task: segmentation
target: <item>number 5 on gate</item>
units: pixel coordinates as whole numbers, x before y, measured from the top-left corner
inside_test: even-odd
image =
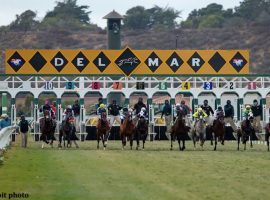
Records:
[[[191,85],[190,82],[182,82],[181,86],[182,84],[182,90],[190,90]]]

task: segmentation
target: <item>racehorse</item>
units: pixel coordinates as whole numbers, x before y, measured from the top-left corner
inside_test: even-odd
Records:
[[[123,124],[120,125],[120,135],[122,142],[122,150],[124,150],[124,148],[126,145],[126,137],[130,142],[130,149],[132,149],[133,144],[133,140],[135,132],[136,132],[136,128],[133,122],[132,118],[132,114],[130,112],[126,117],[123,123]]]
[[[214,137],[215,145],[214,150],[215,152],[217,147],[217,143],[218,139],[220,141],[222,145],[224,145],[225,129],[225,125],[224,118],[223,116],[219,116],[221,117],[217,117],[219,118],[215,120],[213,125],[210,129],[212,134],[213,139]]]
[[[140,143],[140,139],[142,139],[143,143],[143,147],[142,147],[144,151],[144,147],[145,143],[148,133],[148,125],[147,121],[144,116],[141,116],[138,121],[138,123],[136,129],[135,137],[137,141],[137,146],[136,148],[138,151]]]
[[[43,147],[44,149],[44,143],[49,144],[49,140],[51,140],[50,144],[52,148],[53,146],[53,140],[55,139],[54,137],[55,125],[51,117],[50,112],[51,111],[45,110],[44,113],[44,117],[40,119],[40,125],[41,135],[40,139],[44,142],[42,145],[42,149]]]
[[[195,150],[196,148],[196,143],[199,139],[200,141],[200,145],[203,150],[204,141],[205,143],[206,133],[206,125],[204,120],[203,113],[199,113],[198,116],[198,118],[196,122],[195,121],[195,125],[194,129],[195,129],[193,132],[192,136],[194,147]]]
[[[108,137],[109,137],[110,128],[108,120],[107,121],[107,116],[105,112],[104,111],[101,115],[101,117],[98,121],[97,126],[97,149],[99,149],[99,144],[101,139],[102,141],[104,150],[106,149]]]
[[[67,115],[64,121],[63,119],[61,126],[60,125],[59,138],[59,143],[58,147],[61,148],[62,148],[62,140],[64,140],[64,147],[66,146],[65,142],[67,139],[67,146],[68,148],[71,147],[71,137],[74,130],[75,129],[74,124],[74,117],[70,115],[68,117]],[[77,148],[77,145],[75,141],[76,146]]]
[[[241,123],[241,130],[237,132],[238,140],[238,146],[237,150],[239,150],[240,138],[242,138],[242,141],[244,145],[244,150],[246,150],[246,143],[250,137],[250,148],[254,147],[253,146],[252,141],[252,137],[254,133],[255,135],[255,131],[252,125],[253,121],[253,117],[246,117],[246,119],[244,119]]]
[[[190,129],[190,127],[186,126],[185,118],[181,112],[179,112],[174,124],[173,125],[171,129],[171,146],[170,150],[174,149],[173,148],[173,141],[177,138],[179,145],[179,149],[180,151],[184,151],[185,149],[185,138]],[[181,145],[181,139],[182,141],[182,148]]]
[[[269,152],[269,144],[270,130],[270,123],[268,123],[265,128],[265,140],[267,143],[267,148]]]

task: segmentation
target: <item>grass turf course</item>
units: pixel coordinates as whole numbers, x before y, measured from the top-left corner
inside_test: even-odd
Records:
[[[96,141],[80,143],[80,149],[57,150],[48,148],[40,149],[41,143],[30,142],[30,147],[26,149],[19,148],[19,139],[6,154],[4,163],[0,168],[0,192],[26,192],[31,196],[27,199],[114,199],[231,199],[270,199],[269,187],[270,179],[270,153],[266,151],[266,146],[256,144],[253,149],[249,149],[245,152],[236,152],[236,143],[226,142],[224,146],[218,146],[218,151],[214,152],[208,141],[204,151],[194,150],[190,142],[186,145],[187,151],[179,152],[176,142],[173,151],[169,151],[169,141],[146,143],[146,151],[126,150],[122,152],[120,141],[109,141],[108,151],[96,150]]]

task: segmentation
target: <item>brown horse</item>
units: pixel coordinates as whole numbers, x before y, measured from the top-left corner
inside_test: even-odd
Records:
[[[246,119],[241,122],[241,129],[242,130],[238,131],[237,135],[238,141],[238,145],[237,150],[239,150],[240,141],[240,137],[241,138],[244,145],[244,150],[246,150],[246,143],[250,137],[250,148],[253,148],[252,139],[253,134],[255,134],[255,131],[252,125],[253,121],[253,117],[247,117]]]
[[[219,118],[214,121],[213,125],[210,129],[215,142],[214,151],[216,151],[217,147],[217,143],[218,139],[220,141],[222,145],[224,145],[225,131],[225,127],[224,116],[220,116]]]
[[[51,111],[45,110],[44,113],[44,117],[40,119],[40,125],[41,135],[40,139],[45,143],[48,144],[49,142],[49,140],[51,140],[50,144],[52,147],[54,138],[55,125],[51,117],[50,112]],[[42,149],[44,146],[44,144],[42,144]]]
[[[67,147],[70,148],[71,146],[71,137],[73,133],[75,130],[74,121],[74,117],[70,115],[71,116],[67,116],[65,120],[63,120],[63,121],[60,128],[59,135],[59,142],[58,147],[61,148],[62,148],[62,139],[64,142],[64,148],[66,145],[65,143],[67,139]],[[74,142],[77,148],[78,148],[78,146],[76,142]]]
[[[269,152],[269,145],[270,131],[270,123],[268,123],[265,128],[265,140],[267,143],[267,148]]]
[[[190,129],[190,127],[186,126],[185,118],[181,112],[179,112],[174,124],[173,125],[171,129],[171,146],[170,150],[174,149],[173,148],[173,141],[177,138],[179,145],[179,149],[180,151],[184,151],[185,149],[185,138],[188,133]],[[182,141],[182,148],[181,145],[181,139]]]
[[[127,138],[130,142],[130,149],[132,149],[134,136],[136,131],[136,128],[133,122],[132,118],[132,114],[130,112],[126,117],[123,123],[123,124],[120,125],[120,135],[122,142],[122,148],[123,150],[126,145],[126,140]]]
[[[109,137],[110,128],[109,123],[107,119],[107,116],[105,112],[104,111],[101,115],[101,117],[98,121],[97,128],[97,149],[99,149],[99,144],[101,139],[102,141],[104,150],[106,149],[108,137]]]
[[[137,141],[137,146],[136,148],[138,151],[140,143],[140,139],[142,139],[143,143],[143,147],[142,147],[144,151],[144,147],[146,139],[148,135],[148,124],[146,119],[144,118],[146,117],[141,116],[138,121],[138,123],[136,129],[135,137]]]

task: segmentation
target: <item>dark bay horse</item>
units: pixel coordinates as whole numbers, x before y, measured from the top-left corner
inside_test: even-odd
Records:
[[[65,143],[66,139],[67,141],[67,146],[68,148],[71,147],[71,137],[73,132],[75,128],[74,123],[74,117],[70,115],[68,116],[66,116],[65,121],[64,119],[60,127],[59,134],[59,143],[58,147],[61,148],[62,148],[62,139],[64,142],[64,147],[66,146]],[[75,141],[76,146],[77,148],[77,145]]]
[[[225,131],[225,127],[224,116],[219,116],[218,119],[215,120],[212,127],[210,129],[212,133],[212,138],[213,136],[215,143],[214,150],[215,152],[217,148],[217,144],[218,140],[220,141],[222,145],[224,145]]]
[[[270,123],[268,123],[265,128],[265,140],[267,143],[267,148],[269,152],[269,145],[270,131]]]
[[[106,149],[108,137],[109,137],[109,133],[111,128],[110,129],[109,123],[107,117],[107,115],[104,111],[101,115],[101,117],[98,121],[97,126],[97,149],[99,149],[99,144],[101,139],[102,141],[104,150]]]
[[[45,143],[48,144],[49,142],[49,140],[51,140],[50,143],[51,146],[53,146],[53,140],[55,140],[54,134],[55,128],[55,124],[52,119],[50,113],[50,111],[46,110],[44,112],[44,117],[40,119],[40,125],[41,135],[40,139]],[[44,146],[44,144],[42,144],[42,149]]]
[[[122,142],[122,148],[123,150],[126,145],[126,140],[127,138],[130,142],[130,149],[132,149],[134,136],[136,132],[136,128],[133,122],[132,118],[132,114],[130,112],[126,117],[123,123],[123,124],[120,125],[120,135]]]
[[[185,139],[190,129],[190,127],[186,126],[185,118],[181,112],[179,112],[178,116],[175,121],[171,129],[171,146],[170,150],[174,149],[173,148],[173,141],[177,138],[179,145],[179,149],[180,151],[184,151],[185,149]],[[181,139],[182,141],[182,148],[181,145]]]
[[[148,135],[148,125],[147,121],[144,116],[141,116],[138,121],[138,123],[136,129],[135,137],[137,142],[137,146],[136,148],[138,151],[140,144],[140,140],[141,138],[143,142],[143,146],[142,148],[144,151],[144,147],[146,139]]]
[[[252,141],[253,134],[255,134],[255,131],[252,125],[253,121],[253,117],[246,117],[246,119],[244,119],[241,123],[241,129],[242,130],[238,131],[237,135],[238,141],[238,145],[237,150],[239,150],[240,141],[240,137],[241,138],[244,145],[244,150],[246,150],[246,143],[249,139],[250,137],[250,148],[254,147],[253,146]]]

